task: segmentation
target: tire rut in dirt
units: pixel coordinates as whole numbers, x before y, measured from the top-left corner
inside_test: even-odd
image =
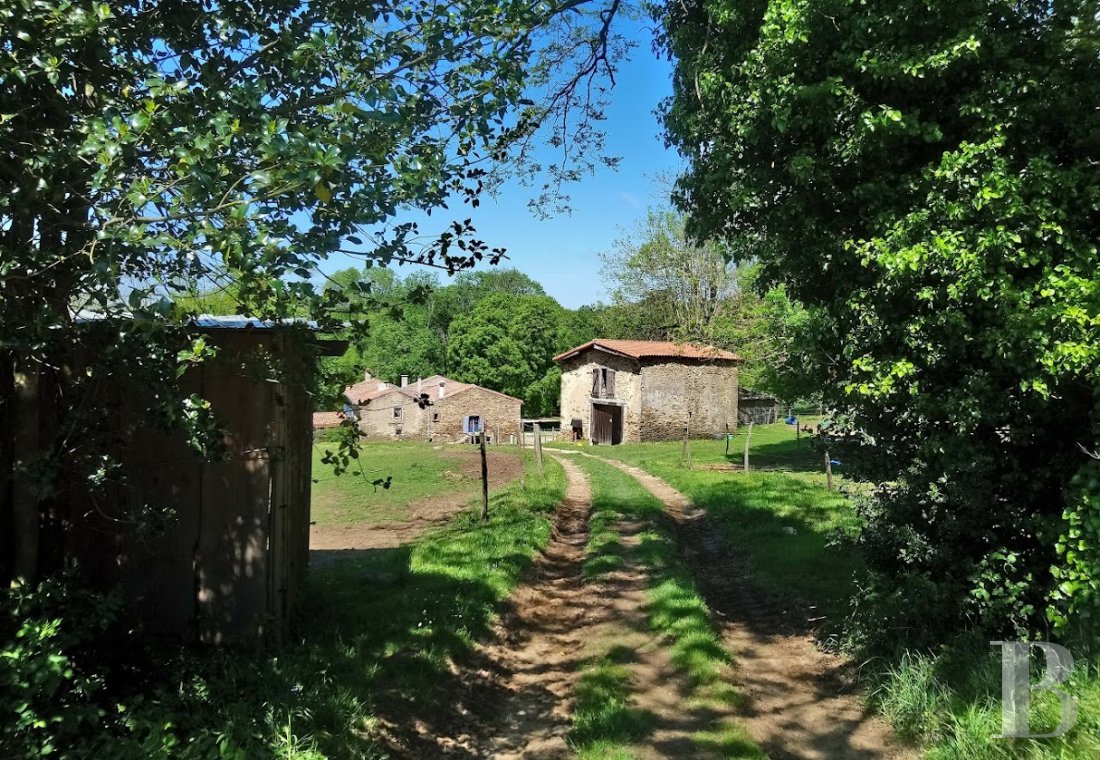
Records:
[[[740,717],[753,739],[775,760],[861,760],[914,757],[916,753],[898,743],[885,722],[867,713],[862,704],[851,661],[819,650],[812,636],[812,626],[804,609],[794,615],[791,603],[754,585],[745,553],[727,545],[709,516],[668,483],[636,467],[601,457],[595,457],[629,474],[663,502],[688,565],[721,630],[722,637],[737,666],[736,684],[747,700]]]
[[[444,707],[427,721],[421,720],[392,733],[394,753],[404,758],[542,758],[549,760],[574,756],[565,740],[570,726],[568,710],[585,643],[585,629],[592,618],[599,616],[598,599],[594,599],[582,575],[591,506],[588,479],[571,462],[562,462],[568,478],[566,497],[555,513],[550,540],[503,608],[490,640],[479,646],[454,668],[452,682],[440,687],[449,693],[437,702]]]

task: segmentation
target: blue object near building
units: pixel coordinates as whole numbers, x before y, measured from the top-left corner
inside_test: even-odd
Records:
[[[793,416],[789,416],[785,419],[785,423],[789,425],[797,425],[797,418]]]

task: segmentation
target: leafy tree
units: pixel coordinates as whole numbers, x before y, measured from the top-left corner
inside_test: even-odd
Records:
[[[614,306],[605,310],[602,316],[608,332],[601,337],[694,341],[734,350],[745,359],[740,371],[743,386],[791,394],[801,382],[801,368],[788,361],[801,310],[790,301],[783,286],[769,287],[759,279],[759,265],[753,262],[751,246],[741,237],[736,245],[694,242],[687,231],[684,216],[669,208],[650,210],[636,232],[618,241],[616,250],[604,255],[603,277],[611,287]]]
[[[692,162],[677,194],[699,237],[757,238],[764,284],[780,284],[810,311],[800,363],[821,380],[824,398],[840,419],[866,436],[845,458],[847,472],[881,485],[865,507],[862,545],[874,579],[862,607],[875,631],[907,631],[916,643],[942,641],[942,633],[971,625],[1001,634],[1038,633],[1051,621],[1063,627],[1089,626],[1100,611],[1096,478],[1085,476],[1100,437],[1100,278],[1097,260],[1100,139],[1100,61],[1095,4],[964,0],[954,3],[703,0],[697,4],[665,3],[659,10],[664,46],[676,59],[674,96],[663,107],[668,137]]]
[[[636,232],[617,241],[615,250],[603,255],[603,277],[612,286],[611,295],[616,304],[645,303],[647,316],[657,329],[669,336],[685,340],[706,341],[712,338],[715,325],[736,288],[735,265],[730,251],[718,243],[697,243],[688,237],[683,217],[671,209],[650,210]]]
[[[450,327],[451,339],[448,345],[449,360],[456,379],[485,386],[531,402],[524,411],[531,414],[547,412],[545,388],[540,386],[538,400],[528,398],[530,386],[544,379],[553,366],[552,357],[562,347],[561,338],[564,310],[555,300],[547,296],[494,293],[483,298],[467,313],[456,318]]]
[[[435,289],[430,298],[430,313],[429,322],[439,335],[444,351],[445,361],[449,362],[448,346],[450,338],[450,326],[458,316],[468,313],[479,300],[492,293],[502,293],[514,295],[546,295],[541,285],[516,269],[466,272],[459,273],[446,287]],[[453,370],[446,362],[443,369],[445,375]]]
[[[101,378],[123,370],[151,388],[167,416],[183,423],[194,418],[172,394],[185,314],[172,303],[194,281],[234,287],[243,312],[276,319],[305,311],[333,326],[340,323],[340,292],[311,285],[319,261],[341,249],[374,261],[426,260],[452,271],[503,255],[482,242],[461,214],[445,231],[421,247],[414,224],[389,224],[403,208],[442,209],[460,201],[476,205],[490,169],[525,151],[541,126],[580,163],[573,172],[599,159],[597,132],[600,78],[609,70],[610,27],[620,2],[588,0],[507,4],[414,2],[370,5],[342,0],[303,3],[266,0],[244,3],[13,0],[0,7],[0,276],[0,363],[14,379],[0,390],[6,426],[18,439],[14,486],[17,583],[36,577],[39,497],[44,490],[30,473],[65,472],[83,479],[74,464],[102,453],[95,415],[67,420],[65,440],[39,440],[33,400],[46,386],[63,394],[72,410],[96,408],[77,396],[91,385],[57,371],[86,333],[73,323],[76,308],[122,318],[113,349],[99,352],[88,377]]]

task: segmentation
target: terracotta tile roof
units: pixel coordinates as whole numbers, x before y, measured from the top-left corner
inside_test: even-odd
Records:
[[[315,412],[313,415],[313,429],[321,429],[325,428],[338,427],[346,416],[341,412]]]
[[[415,397],[417,393],[416,389],[419,381],[423,393],[427,394],[432,398],[437,398],[439,383],[444,381],[445,385],[445,396],[453,395],[474,386],[466,383],[462,383],[438,374],[416,381],[410,380],[408,386],[403,390]]]
[[[512,400],[521,401],[521,400],[491,389],[473,384],[459,382],[438,374],[421,380],[422,393],[427,394],[431,400],[437,400],[439,383],[444,382],[445,397],[448,398],[472,389],[479,389]],[[417,381],[410,381],[408,386],[400,390],[415,399],[417,395]]]
[[[353,405],[361,405],[369,401],[393,390],[397,390],[398,387],[372,377],[370,380],[364,380],[345,388],[344,394]]]
[[[731,361],[742,361],[741,357],[731,352],[709,346],[703,346],[696,344],[658,341],[595,339],[553,357],[554,361],[562,361],[591,348],[625,356],[636,359],[659,358],[705,359]]]

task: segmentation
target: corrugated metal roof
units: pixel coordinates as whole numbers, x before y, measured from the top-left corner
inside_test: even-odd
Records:
[[[317,322],[304,318],[290,318],[278,321],[266,320],[240,315],[217,315],[201,314],[191,319],[190,324],[203,329],[272,329],[277,327],[293,325],[306,327],[312,330],[318,330]],[[80,310],[73,315],[74,322],[79,323],[99,322],[114,318],[131,319],[132,315],[126,311],[110,315],[88,310]]]
[[[674,358],[707,360],[742,361],[741,357],[731,352],[713,347],[689,343],[680,343],[660,341],[623,340],[611,339],[595,339],[553,357],[554,361],[561,361],[589,349],[595,349],[636,359],[655,358]]]

